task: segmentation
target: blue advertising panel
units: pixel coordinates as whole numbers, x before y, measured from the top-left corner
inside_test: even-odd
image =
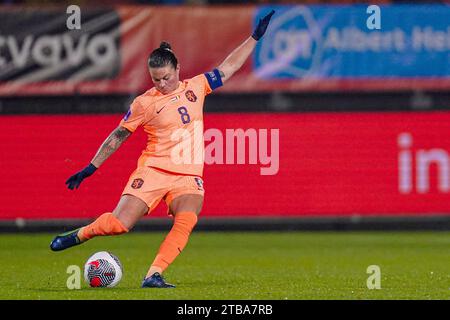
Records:
[[[253,22],[255,26],[257,21],[272,9],[276,10],[264,39],[258,42],[253,58],[255,75],[261,79],[272,79],[289,80],[311,78],[345,79],[396,78],[450,78],[450,5],[435,5],[393,5],[379,6],[378,17],[376,11],[367,11],[369,5],[316,6],[268,6],[260,7],[256,10]]]

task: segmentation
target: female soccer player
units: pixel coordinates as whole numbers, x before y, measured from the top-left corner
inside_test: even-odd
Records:
[[[151,54],[147,63],[154,87],[135,99],[128,112],[117,127],[102,144],[89,165],[69,178],[66,183],[71,190],[78,187],[83,180],[93,174],[121,145],[139,126],[143,126],[144,130],[149,135],[147,146],[139,159],[137,169],[132,173],[116,208],[111,212],[104,213],[91,224],[55,237],[50,246],[52,251],[59,251],[82,243],[97,236],[116,235],[128,232],[140,218],[152,211],[162,199],[166,202],[170,214],[174,216],[172,228],[160,246],[159,251],[142,283],[142,287],[174,288],[160,276],[183,250],[194,227],[202,207],[204,192],[202,179],[204,142],[203,137],[203,104],[206,95],[222,85],[242,66],[255,47],[257,41],[264,35],[274,11],[273,10],[260,20],[252,35],[228,55],[221,65],[212,71],[181,82],[179,78],[180,66],[169,44],[163,41]],[[198,129],[201,133],[199,140]]]

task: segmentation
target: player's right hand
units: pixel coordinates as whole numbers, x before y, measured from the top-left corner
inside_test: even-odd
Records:
[[[79,186],[84,179],[92,175],[97,169],[91,162],[87,167],[68,178],[66,182],[65,183],[68,187],[69,189],[73,190],[74,188],[78,189]]]

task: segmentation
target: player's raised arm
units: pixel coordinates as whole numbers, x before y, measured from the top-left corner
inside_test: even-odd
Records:
[[[120,126],[113,131],[111,133],[102,144],[98,150],[96,154],[89,164],[85,168],[73,175],[65,182],[69,189],[73,190],[74,188],[78,188],[82,181],[86,178],[90,176],[114,153],[131,134],[131,132],[125,128]]]
[[[262,19],[261,18],[252,35],[253,36],[248,37],[244,42],[231,52],[218,68],[222,81],[223,83],[230,78],[236,71],[240,69],[249,56],[255,48],[256,44],[264,34],[269,24],[271,18],[275,11],[273,10]]]

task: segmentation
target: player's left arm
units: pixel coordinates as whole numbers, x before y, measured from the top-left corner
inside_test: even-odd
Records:
[[[266,31],[272,16],[275,12],[273,9],[270,13],[263,18],[259,20],[259,22],[251,36],[247,38],[244,42],[231,52],[226,58],[217,68],[223,83],[231,77],[234,73],[240,69],[255,48],[257,41],[259,41]]]

